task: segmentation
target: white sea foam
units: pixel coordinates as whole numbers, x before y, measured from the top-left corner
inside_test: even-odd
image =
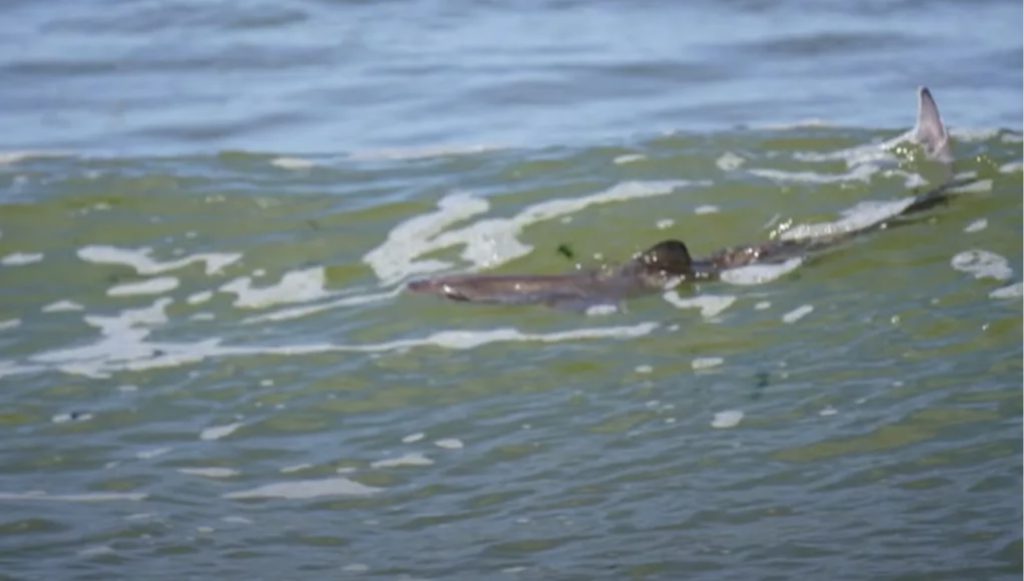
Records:
[[[958,186],[949,188],[946,192],[949,193],[984,193],[992,190],[994,180],[988,179],[974,181]]]
[[[113,372],[127,370],[137,371],[178,366],[216,357],[238,357],[268,355],[293,356],[326,353],[384,353],[420,347],[436,347],[457,350],[465,350],[500,342],[528,342],[549,343],[597,339],[627,339],[647,335],[658,328],[658,323],[650,322],[629,326],[584,328],[552,333],[525,333],[512,328],[472,331],[451,330],[439,331],[420,339],[402,339],[380,343],[347,345],[326,343],[270,346],[223,346],[218,338],[191,343],[150,342],[146,340],[153,326],[167,320],[163,310],[172,300],[163,298],[147,309],[128,310],[116,317],[86,317],[87,322],[101,328],[102,337],[91,345],[43,352],[30,359],[33,363],[51,365],[62,372],[103,378]],[[21,366],[11,362],[0,362],[0,375],[11,375],[39,371],[38,366]]]
[[[726,152],[715,160],[716,166],[723,171],[732,171],[740,168],[744,164],[745,159],[731,152]]]
[[[883,172],[883,176],[888,177],[894,177],[898,176],[904,178],[904,187],[909,190],[926,186],[929,182],[921,175],[916,173],[895,169],[891,169]]]
[[[1000,255],[984,250],[973,249],[956,254],[951,260],[951,266],[956,270],[971,274],[977,279],[988,278],[1004,281],[1012,278],[1013,272],[1007,259]]]
[[[695,370],[703,370],[713,368],[721,365],[724,361],[724,359],[719,357],[700,357],[694,359],[691,363],[691,367]]]
[[[107,290],[107,296],[128,296],[160,294],[174,289],[178,287],[180,281],[175,277],[166,276],[146,280],[118,285],[114,286]]]
[[[59,312],[80,311],[84,309],[84,308],[81,304],[67,300],[62,300],[50,304],[43,307],[41,310],[46,313]]]
[[[674,220],[670,219],[659,219],[655,224],[658,229],[662,230],[667,229],[671,227],[675,224]]]
[[[409,453],[401,456],[376,461],[371,463],[371,467],[376,468],[384,468],[432,465],[435,462],[421,453]]]
[[[239,475],[239,471],[231,468],[219,467],[194,467],[190,468],[187,467],[183,468],[178,468],[178,472],[183,474],[199,476],[216,479],[227,478],[233,477]]]
[[[292,307],[269,313],[246,318],[242,323],[260,323],[270,321],[279,321],[299,318],[335,308],[360,305],[386,300],[398,296],[404,289],[400,286],[390,291],[379,293],[346,296],[333,301],[312,305]]]
[[[814,307],[811,305],[803,305],[783,315],[782,320],[785,323],[790,324],[794,323],[814,311]]]
[[[41,253],[25,253],[16,252],[7,255],[0,260],[0,264],[7,266],[17,266],[26,265],[42,261],[45,256]]]
[[[152,459],[167,454],[174,449],[170,447],[159,447],[140,451],[136,453],[136,458],[143,460]]]
[[[402,438],[401,441],[404,443],[414,443],[422,440],[426,435],[422,432],[418,432],[416,433],[410,434]]]
[[[802,161],[815,162],[843,161],[850,167],[879,163],[894,163],[898,161],[897,156],[892,152],[902,145],[919,142],[913,129],[888,140],[880,142],[864,144],[845,149],[823,153],[819,152],[797,152],[793,158]]]
[[[202,430],[199,436],[200,439],[206,441],[218,440],[231,434],[244,425],[242,422],[231,423],[231,424],[209,427]]]
[[[76,552],[76,555],[80,557],[87,558],[111,555],[116,554],[114,549],[107,545],[98,545],[96,546],[91,546],[83,549]]]
[[[201,304],[210,300],[213,295],[212,291],[207,290],[198,292],[192,294],[187,297],[187,303],[191,305]]]
[[[884,221],[899,214],[915,202],[913,197],[907,197],[902,199],[884,202],[872,201],[864,201],[842,212],[843,218],[837,221],[824,223],[795,226],[781,233],[780,238],[784,240],[794,240],[825,237],[860,231]]]
[[[120,315],[111,317],[97,316],[86,316],[84,322],[101,330],[101,339],[90,345],[48,351],[32,357],[32,362],[54,364],[59,368],[72,373],[88,375],[96,377],[106,377],[104,368],[116,368],[129,365],[136,361],[151,358],[159,351],[158,346],[145,341],[152,327],[163,324],[168,320],[164,310],[173,301],[168,298],[160,298],[149,307],[124,310]]]
[[[716,213],[720,211],[719,207],[712,205],[700,205],[693,210],[696,215],[706,215]]]
[[[803,258],[795,257],[779,263],[752,264],[723,271],[720,275],[720,280],[727,283],[737,285],[754,285],[763,284],[777,279],[795,270],[803,263]]]
[[[21,324],[21,320],[17,318],[0,321],[0,331],[12,329],[19,327]]]
[[[134,268],[139,275],[152,275],[174,270],[196,263],[204,263],[206,275],[218,274],[225,267],[241,259],[241,254],[235,253],[204,253],[191,255],[175,260],[162,262],[151,258],[152,248],[133,249],[102,245],[89,245],[79,249],[77,253],[82,260],[100,264],[115,264],[128,266]]]
[[[999,135],[1000,129],[982,128],[959,127],[948,131],[954,140],[966,143],[975,142],[982,142],[990,140]]]
[[[244,490],[237,491],[225,494],[223,498],[232,499],[269,499],[273,498],[288,499],[305,499],[336,496],[366,496],[381,492],[383,488],[367,486],[343,477],[329,477],[331,478],[279,482]]]
[[[725,410],[727,411],[716,412],[711,423],[711,427],[719,429],[731,428],[739,425],[744,416],[744,412],[739,410]]]
[[[462,441],[456,438],[447,438],[443,439],[435,440],[434,444],[439,447],[446,449],[454,450],[458,449],[462,449],[464,445]]]
[[[363,259],[375,272],[381,280],[391,283],[411,275],[439,270],[450,267],[450,263],[434,260],[416,262],[415,258],[427,252],[420,244],[437,236],[451,225],[487,211],[490,207],[489,202],[464,192],[457,192],[440,199],[437,211],[408,219],[394,227],[389,233],[387,239],[382,245],[366,254]]]
[[[45,370],[45,367],[37,365],[21,365],[9,360],[0,360],[0,378],[25,374],[36,373]]]
[[[968,233],[972,233],[981,231],[988,227],[988,223],[986,219],[982,218],[974,221],[969,224],[964,228],[964,232]]]
[[[311,168],[316,165],[313,161],[301,158],[289,157],[278,157],[271,160],[270,164],[276,167],[289,170],[303,170]]]
[[[283,467],[279,470],[282,473],[292,473],[308,469],[313,467],[313,465],[308,463],[302,463],[300,464]]]
[[[622,182],[602,192],[576,198],[550,200],[529,206],[511,218],[492,218],[480,220],[458,229],[445,231],[448,226],[487,211],[489,207],[487,201],[465,193],[458,193],[447,196],[438,203],[438,211],[408,219],[392,229],[384,243],[366,254],[363,259],[373,270],[383,283],[392,284],[412,275],[438,271],[451,267],[451,263],[435,260],[416,261],[417,257],[454,246],[463,246],[461,257],[477,268],[494,267],[529,253],[533,249],[516,238],[526,226],[576,213],[590,206],[650,197],[667,195],[682,187],[696,184],[698,182],[682,181],[641,182]]]
[[[769,301],[759,301],[759,302],[755,304],[755,310],[765,310],[771,307],[771,302]]]
[[[597,304],[591,306],[586,309],[585,314],[588,316],[607,316],[619,312],[619,307],[614,304]]]
[[[747,170],[750,174],[780,182],[791,182],[817,184],[824,184],[841,183],[853,181],[869,182],[872,176],[880,170],[877,166],[870,164],[863,164],[855,167],[846,173],[836,174],[829,174],[810,171],[795,172],[773,169],[754,168]]]
[[[75,413],[62,412],[54,415],[51,419],[52,422],[58,424],[74,421],[82,422],[90,420],[94,418],[93,414],[89,413],[73,412]]]
[[[39,159],[63,157],[70,157],[71,153],[55,150],[23,150],[17,151],[0,152],[0,165],[11,165],[23,161],[33,159]]]
[[[1009,299],[1016,298],[1018,299],[1024,296],[1024,287],[1021,282],[1019,282],[1014,284],[994,290],[989,294],[990,297],[996,299]]]
[[[646,159],[646,156],[639,154],[627,154],[615,157],[613,163],[620,165],[627,164],[639,161]]]
[[[389,160],[396,161],[428,159],[432,158],[471,155],[504,149],[502,146],[478,144],[476,145],[444,145],[420,147],[381,149],[356,152],[349,155],[350,159],[362,161]]]
[[[223,284],[219,290],[223,292],[235,294],[237,298],[233,304],[238,308],[259,309],[269,307],[274,305],[313,301],[332,296],[332,293],[325,290],[326,278],[325,268],[321,266],[285,273],[278,284],[258,288],[253,286],[251,277],[240,277]]]
[[[149,495],[142,493],[98,492],[75,494],[50,494],[40,491],[30,491],[25,493],[9,492],[0,492],[0,501],[37,501],[90,503],[101,502],[139,501],[146,499]]]
[[[1000,166],[998,172],[1006,174],[1017,173],[1021,172],[1024,167],[1024,163],[1020,161],[1013,162],[1009,162]]]
[[[678,308],[696,308],[700,309],[702,317],[709,318],[715,317],[734,303],[736,299],[736,296],[726,295],[699,295],[694,297],[682,298],[677,291],[672,290],[663,294],[663,298],[672,305]]]

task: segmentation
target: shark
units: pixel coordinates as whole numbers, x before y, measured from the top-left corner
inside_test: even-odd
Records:
[[[891,222],[906,218],[948,201],[951,189],[960,184],[953,179],[952,166],[954,159],[950,137],[931,92],[926,86],[918,88],[918,107],[916,123],[912,130],[882,145],[887,148],[909,140],[921,147],[927,159],[941,164],[945,171],[945,179],[936,187],[903,200],[883,218],[867,223],[831,227],[818,231],[790,231],[772,240],[724,248],[705,257],[693,258],[684,242],[675,239],[663,240],[636,254],[624,264],[562,274],[514,275],[465,274],[441,276],[412,281],[406,287],[409,292],[433,295],[457,302],[510,305],[543,305],[584,310],[592,306],[617,304],[626,299],[662,292],[687,281],[716,280],[726,271],[756,264],[771,264],[802,257],[839,245],[853,238],[886,228]]]

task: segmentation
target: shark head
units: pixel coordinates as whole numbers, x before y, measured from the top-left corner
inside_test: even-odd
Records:
[[[949,136],[940,116],[938,108],[928,88],[920,86],[917,122],[912,132],[912,140],[923,147],[928,158],[946,164],[950,164],[954,161]]]
[[[634,260],[645,272],[662,276],[684,276],[692,272],[692,260],[687,248],[683,242],[676,240],[666,240],[658,243],[637,255]]]

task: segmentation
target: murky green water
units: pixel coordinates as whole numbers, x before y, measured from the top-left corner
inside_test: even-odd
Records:
[[[804,183],[806,171],[826,180],[848,172],[842,162],[800,162],[793,154],[822,153],[889,135],[822,128],[699,136],[673,135],[620,147],[494,151],[407,159],[308,158],[311,166],[288,170],[278,157],[244,154],[181,158],[24,160],[3,166],[3,185],[12,195],[0,218],[3,299],[4,471],[0,479],[5,569],[26,576],[110,574],[156,567],[170,576],[352,574],[482,578],[505,571],[529,576],[813,575],[1011,576],[1020,564],[1021,303],[1019,285],[1021,254],[1019,134],[1002,132],[958,144],[962,172],[977,172],[980,186],[908,225],[878,233],[814,259],[775,281],[753,286],[712,283],[679,289],[680,299],[716,297],[706,313],[655,297],[631,301],[623,312],[597,317],[540,308],[478,307],[401,294],[387,281],[440,259],[468,269],[462,250],[488,248],[480,260],[503,259],[496,272],[551,272],[623,258],[662,237],[682,237],[700,255],[729,243],[765,238],[774,223],[829,220],[863,200],[888,200],[907,194],[898,164],[832,184]],[[1008,260],[1008,273],[991,264],[980,279],[951,265],[953,258],[975,248]],[[511,260],[500,232],[533,249]],[[762,168],[792,173],[771,180],[755,174]]]
[[[970,7],[975,27],[962,27],[965,9],[946,3],[846,6],[651,4],[639,12],[611,3],[533,5],[518,12],[494,6],[307,2],[267,6],[111,3],[102,11],[13,4],[1,29],[4,116],[0,118],[0,578],[253,578],[580,579],[601,578],[1018,579],[1022,570],[1022,203],[1019,5],[995,2]],[[460,304],[401,292],[404,282],[436,272],[555,273],[622,260],[664,238],[680,238],[699,256],[804,224],[860,219],[942,177],[941,170],[904,148],[882,148],[914,122],[914,85],[929,83],[954,134],[957,173],[969,183],[950,203],[765,277],[761,284],[704,283],[629,302],[610,314]]]

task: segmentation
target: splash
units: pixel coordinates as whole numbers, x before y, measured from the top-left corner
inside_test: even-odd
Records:
[[[524,227],[544,221],[571,215],[591,206],[671,194],[679,188],[707,184],[707,182],[673,181],[637,181],[620,183],[604,191],[578,198],[550,200],[529,206],[511,218],[491,218],[477,221],[459,229],[444,231],[448,226],[489,210],[488,202],[465,193],[451,194],[438,203],[438,211],[409,219],[395,227],[382,245],[366,254],[363,259],[384,284],[393,284],[413,275],[439,271],[453,267],[451,263],[435,260],[417,261],[418,257],[451,247],[463,246],[461,257],[477,268],[492,268],[529,253],[533,248],[517,239]]]

